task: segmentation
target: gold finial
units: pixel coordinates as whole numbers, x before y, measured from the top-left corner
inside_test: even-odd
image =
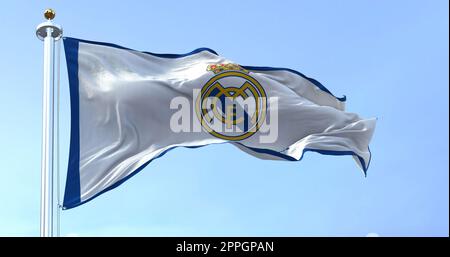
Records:
[[[46,9],[44,13],[44,17],[48,20],[53,20],[56,14],[54,10],[50,8],[48,9]]]

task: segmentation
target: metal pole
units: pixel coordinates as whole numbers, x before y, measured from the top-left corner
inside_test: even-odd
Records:
[[[56,218],[56,237],[60,237],[60,215],[61,211],[60,198],[60,140],[59,142],[60,136],[59,135],[60,129],[59,125],[60,117],[60,52],[61,44],[59,40],[56,43],[56,64],[55,62],[56,68],[56,88],[55,103],[56,107],[55,126],[56,133],[55,142],[55,155],[56,163],[55,161],[56,185],[56,191],[54,195],[56,196],[56,208],[55,212]]]
[[[39,24],[36,30],[37,37],[44,42],[44,60],[43,83],[43,116],[42,123],[42,148],[41,171],[41,206],[40,229],[40,235],[43,237],[49,237],[53,236],[53,218],[54,208],[57,207],[54,200],[54,191],[53,187],[54,181],[54,133],[54,110],[55,96],[54,92],[55,78],[55,41],[60,39],[62,35],[62,28],[50,21],[55,17],[55,13],[52,9],[47,9],[44,14],[47,21]]]

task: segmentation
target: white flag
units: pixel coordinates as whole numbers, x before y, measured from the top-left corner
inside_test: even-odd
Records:
[[[71,101],[71,135],[69,163],[63,208],[67,209],[80,205],[119,185],[145,167],[149,162],[176,147],[198,147],[210,144],[227,142],[256,157],[264,159],[300,160],[307,151],[333,155],[351,155],[365,172],[369,165],[371,155],[368,146],[375,127],[375,119],[362,119],[357,114],[345,112],[345,98],[337,98],[320,83],[296,71],[283,68],[241,66],[230,60],[220,56],[212,50],[204,48],[182,55],[140,52],[115,45],[64,37],[64,42],[69,78]]]

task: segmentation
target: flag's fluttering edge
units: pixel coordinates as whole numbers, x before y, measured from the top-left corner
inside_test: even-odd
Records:
[[[63,208],[68,209],[82,204],[119,185],[142,169],[150,162],[176,147],[199,147],[204,145],[229,142],[248,154],[263,159],[289,160],[294,161],[302,159],[304,152],[311,151],[331,155],[351,155],[365,173],[369,165],[371,154],[368,147],[375,127],[376,119],[362,119],[357,114],[345,112],[345,98],[336,97],[320,83],[294,70],[283,68],[241,66],[219,55],[210,49],[202,48],[183,55],[142,52],[107,43],[94,42],[71,38],[63,38],[69,76],[71,107],[71,131],[69,163]]]

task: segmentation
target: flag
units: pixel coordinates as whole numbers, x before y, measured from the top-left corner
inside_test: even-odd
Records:
[[[345,97],[337,97],[316,80],[309,78],[297,71],[285,68],[244,66],[219,55],[211,49],[201,48],[186,54],[160,54],[138,51],[107,43],[96,42],[66,37],[64,43],[69,79],[71,107],[71,128],[69,161],[63,208],[72,208],[84,203],[107,191],[116,187],[137,173],[153,160],[164,155],[168,151],[177,147],[195,148],[211,144],[230,143],[250,155],[263,159],[300,161],[305,152],[311,151],[329,155],[352,155],[358,166],[366,173],[371,155],[368,147],[376,123],[375,119],[364,119],[353,113],[345,112]]]

